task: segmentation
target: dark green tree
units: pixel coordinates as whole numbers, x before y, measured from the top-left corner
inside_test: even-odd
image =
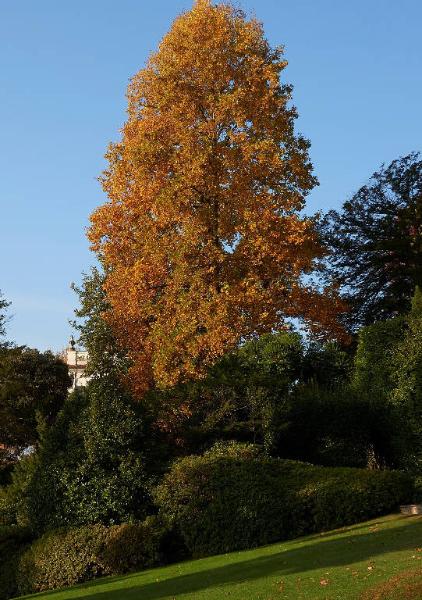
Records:
[[[414,468],[420,470],[422,466],[422,290],[417,286],[412,302],[412,308],[406,320],[407,326],[402,339],[397,346],[392,363],[392,378],[396,386],[391,395],[392,402],[401,410],[409,430],[407,442],[407,456],[404,466],[408,467],[412,464]]]
[[[357,349],[354,361],[354,370],[352,380],[354,388],[362,393],[370,393],[372,397],[385,401],[389,399],[395,384],[393,373],[393,361],[397,347],[404,338],[406,327],[406,316],[401,316],[372,324],[362,328],[358,334]]]
[[[118,382],[110,378],[93,379],[85,390],[78,389],[68,399],[56,422],[44,435],[33,464],[28,461],[29,477],[20,474],[20,481],[24,481],[24,490],[18,495],[26,500],[21,503],[20,521],[29,525],[37,533],[66,525],[79,525],[96,523],[111,524],[144,519],[149,507],[148,483],[150,479],[146,465],[145,450],[148,445],[146,421],[141,407],[133,403],[131,399],[122,389]]]
[[[340,386],[350,379],[353,362],[353,346],[350,345],[343,347],[337,343],[331,342],[323,344],[312,340],[307,347],[302,360],[301,382],[315,384],[325,388],[332,388]]]
[[[416,285],[422,285],[422,160],[417,152],[393,161],[388,167],[382,166],[352,198],[345,202],[341,211],[331,210],[320,223],[321,235],[330,252],[327,271],[339,281],[345,299],[349,302],[351,310],[345,318],[346,323],[351,331],[356,331],[361,326],[408,312]]]
[[[37,425],[40,419],[44,420],[47,425],[51,425],[62,407],[68,392],[71,382],[66,364],[59,358],[49,351],[44,352],[24,347],[2,347],[0,351],[0,443],[13,449],[16,454],[27,447],[36,444],[38,439]]]

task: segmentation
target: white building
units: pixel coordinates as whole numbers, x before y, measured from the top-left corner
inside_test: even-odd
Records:
[[[88,356],[87,351],[76,349],[76,343],[72,336],[67,347],[64,351],[63,356],[64,361],[68,366],[69,371],[72,381],[72,385],[69,391],[73,391],[76,387],[85,387],[89,381],[89,377],[84,374],[87,366]]]

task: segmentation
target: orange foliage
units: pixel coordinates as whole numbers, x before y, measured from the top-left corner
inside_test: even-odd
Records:
[[[200,375],[225,352],[249,337],[283,327],[286,317],[303,317],[314,330],[336,329],[335,316],[340,303],[334,293],[321,294],[302,283],[302,275],[313,271],[315,261],[322,253],[310,220],[301,216],[305,195],[316,185],[308,155],[309,142],[294,132],[296,110],[290,106],[291,86],[280,84],[280,74],[286,66],[281,49],[272,49],[265,39],[261,25],[230,5],[212,5],[208,0],[198,0],[192,10],[178,17],[145,68],[133,78],[128,90],[128,119],[123,130],[122,141],[111,146],[107,155],[109,166],[102,179],[109,200],[92,214],[89,238],[107,269],[106,292],[111,308],[108,319],[133,360],[131,379],[134,389],[140,396],[153,385],[166,386]]]

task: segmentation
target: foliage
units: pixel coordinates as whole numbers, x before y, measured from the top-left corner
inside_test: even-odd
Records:
[[[371,394],[376,398],[386,399],[392,391],[394,384],[392,369],[393,359],[397,346],[403,338],[406,326],[406,320],[404,316],[391,319],[384,322],[379,322],[361,329],[358,335],[358,343],[355,361],[353,383],[358,390]]]
[[[0,599],[3,600],[14,597],[18,595],[17,578],[20,558],[25,551],[31,541],[31,534],[28,529],[14,526],[0,526]]]
[[[49,532],[33,543],[20,559],[17,580],[19,590],[21,594],[48,590],[84,582],[104,575],[121,574],[153,566],[162,562],[161,543],[166,528],[155,518],[151,517],[142,523],[130,525],[126,524],[109,527],[97,524],[71,529],[63,529]]]
[[[349,200],[345,202],[341,212],[333,210],[326,215],[321,226],[322,235],[331,252],[329,264],[330,274],[338,278],[352,311],[346,315],[349,327],[355,331],[362,325],[368,325],[378,320],[384,320],[407,312],[410,307],[410,301],[416,285],[422,285],[422,161],[419,154],[413,153],[393,161],[388,167],[382,166],[360,190]]]
[[[396,446],[397,431],[405,431],[404,423],[400,416],[388,402],[381,400],[362,390],[357,390],[347,383],[328,389],[312,383],[298,386],[289,398],[284,414],[284,418],[278,444],[274,451],[276,455],[286,458],[300,460],[327,466],[344,466],[365,468],[396,467],[402,464],[401,448]]]
[[[313,532],[341,526],[390,511],[401,502],[411,498],[413,491],[412,480],[400,472],[374,471],[345,468],[316,467],[308,464],[262,457],[210,455],[186,457],[176,462],[157,489],[155,495],[161,514],[178,528],[188,548],[194,557],[253,547]]]
[[[402,339],[398,344],[392,362],[392,376],[395,386],[391,396],[393,402],[403,413],[407,423],[410,427],[410,433],[408,443],[408,455],[407,459],[408,465],[413,461],[413,466],[420,470],[422,466],[422,295],[421,288],[417,287],[412,304],[412,309],[406,320],[407,326]]]
[[[95,523],[112,524],[131,521],[144,518],[149,507],[148,481],[150,477],[146,470],[144,426],[140,407],[133,404],[120,388],[118,382],[111,382],[109,378],[92,381],[85,392],[80,390],[72,394],[66,402],[54,425],[46,431],[37,453],[22,463],[13,475],[12,483],[3,493],[7,500],[4,510],[15,507],[15,521],[28,524],[38,535],[49,529],[72,525],[79,525]]]
[[[327,389],[335,388],[342,385],[349,380],[353,369],[353,359],[354,349],[353,345],[342,346],[337,343],[331,342],[322,345],[311,340],[304,352],[302,360],[300,381],[304,383],[311,383]]]
[[[237,350],[227,354],[208,370],[207,375],[204,379],[179,386],[154,395],[164,409],[178,409],[181,424],[180,437],[185,440],[186,449],[197,452],[219,439],[236,439],[264,444],[269,452],[276,442],[278,423],[288,391],[292,384],[299,376],[303,348],[299,335],[285,332],[277,334],[268,334],[247,343]],[[170,416],[164,416],[164,421],[168,421]]]
[[[48,351],[42,353],[37,350],[24,347],[9,347],[0,349],[0,443],[13,448],[15,452],[37,443],[38,439],[37,427],[40,417],[48,426],[53,423],[64,402],[71,382],[68,373],[67,367],[63,361]]]
[[[128,121],[124,127],[122,141],[111,146],[107,155],[109,166],[102,181],[109,200],[92,214],[89,237],[107,272],[104,287],[109,305],[108,321],[132,360],[129,381],[138,396],[155,385],[165,387],[203,375],[207,367],[243,340],[285,327],[285,317],[300,316],[317,332],[340,331],[334,318],[340,307],[335,289],[326,289],[324,293],[301,276],[315,270],[315,260],[322,255],[312,219],[303,216],[304,197],[316,184],[308,154],[309,142],[293,131],[297,112],[290,104],[292,87],[280,82],[280,75],[286,65],[281,49],[272,49],[265,38],[261,25],[230,5],[199,2],[191,10],[178,18],[145,68],[134,77],[128,89]]]
[[[257,458],[264,455],[261,447],[255,444],[247,443],[240,443],[232,440],[225,442],[221,441],[216,443],[208,450],[204,454],[204,456],[209,456],[222,458],[249,459]]]
[[[11,473],[10,479],[4,487],[0,487],[0,522],[12,526],[29,527],[31,521],[28,509],[28,489],[35,475],[38,465],[38,455],[32,452],[31,454],[20,458],[14,467]],[[45,498],[40,498],[40,505],[44,502],[48,505],[50,500],[49,494],[54,490],[48,488]]]
[[[164,423],[172,420],[172,432],[179,444],[179,453],[200,453],[214,442],[220,440],[235,440],[262,444],[268,453],[277,453],[282,446],[286,422],[291,420],[287,413],[297,401],[297,397],[291,398],[295,389],[305,383],[335,387],[348,378],[351,367],[351,357],[335,344],[319,345],[313,343],[306,347],[300,336],[292,331],[265,335],[257,339],[249,341],[236,350],[228,353],[209,369],[205,378],[162,391],[156,391],[146,396],[150,403],[160,407],[160,417]],[[331,417],[326,413],[324,418]],[[308,420],[306,426],[311,424]]]
[[[0,487],[10,483],[11,471],[12,473],[13,466],[11,463],[7,463],[3,462],[1,456],[1,451],[0,454]]]
[[[422,313],[419,287],[417,287],[413,300],[413,308],[409,314],[391,319],[362,328],[359,333],[353,380],[353,387],[357,395],[369,397],[374,405],[394,416],[396,426],[388,429],[388,435],[395,454],[395,464],[404,469],[416,469],[421,466],[422,446],[421,440],[422,430],[420,425],[422,417]]]
[[[79,332],[79,340],[83,347],[87,350],[89,358],[87,370],[87,374],[99,377],[106,377],[117,373],[124,374],[127,369],[127,359],[124,351],[118,346],[110,326],[104,318],[104,313],[109,309],[104,289],[105,275],[100,267],[93,267],[88,274],[84,274],[81,287],[72,283],[72,288],[79,297],[80,307],[74,311],[76,318],[73,323],[74,328]]]

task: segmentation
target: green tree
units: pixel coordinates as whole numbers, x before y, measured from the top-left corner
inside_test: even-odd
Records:
[[[398,344],[402,341],[406,327],[406,316],[400,316],[384,321],[378,322],[362,328],[358,334],[358,341],[354,364],[353,385],[363,393],[367,392],[379,399],[387,400],[395,386],[393,375],[393,358]]]
[[[14,473],[11,485],[3,493],[3,512],[12,516],[12,521],[29,525],[37,534],[54,527],[98,523],[111,524],[143,519],[150,507],[148,488],[152,474],[163,468],[157,457],[155,433],[151,426],[151,418],[144,404],[135,403],[124,385],[126,364],[123,352],[117,348],[111,331],[103,317],[105,304],[102,287],[103,277],[100,270],[95,268],[89,275],[84,275],[81,288],[74,287],[80,298],[80,307],[76,312],[77,320],[75,324],[80,334],[80,340],[90,353],[89,372],[91,379],[87,387],[77,389],[68,397],[53,426],[40,431],[41,440],[36,453],[21,461]]]
[[[379,320],[383,320],[408,312],[415,285],[422,285],[422,160],[417,152],[393,161],[388,167],[382,166],[371,178],[351,199],[345,202],[341,211],[331,210],[321,222],[321,235],[330,251],[328,270],[340,283],[345,299],[349,302],[351,310],[346,319],[349,328],[353,331]]]
[[[41,440],[37,451],[20,461],[12,475],[12,482],[0,495],[0,510],[12,522],[29,526],[37,534],[63,526],[73,526],[96,523],[111,524],[142,520],[150,508],[148,488],[151,476],[148,470],[147,449],[150,441],[147,437],[148,429],[140,405],[135,405],[118,382],[103,378],[92,381],[86,389],[78,389],[68,397],[53,426],[43,429],[40,433]]]
[[[353,346],[349,346],[343,347],[337,343],[331,342],[324,344],[315,341],[311,341],[308,345],[304,354],[302,364],[301,380],[305,383],[311,383],[316,384],[324,388],[331,388],[341,386],[350,379],[353,365]]]
[[[105,274],[101,267],[93,267],[89,273],[83,275],[81,287],[72,283],[72,288],[78,296],[80,305],[75,311],[76,318],[73,322],[73,326],[79,332],[79,341],[88,352],[89,358],[87,373],[97,377],[107,376],[113,373],[123,374],[127,371],[128,363],[125,351],[117,343],[110,326],[104,317],[109,307],[104,289]]]
[[[71,383],[66,364],[50,352],[41,352],[37,350],[24,347],[2,347],[0,351],[0,443],[12,448],[16,454],[26,447],[36,444],[38,439],[37,426],[39,419],[44,419],[48,426],[53,423],[65,400]]]
[[[407,442],[407,467],[413,462],[413,467],[420,469],[422,465],[422,293],[421,288],[417,287],[412,302],[412,309],[407,319],[407,326],[402,340],[398,345],[393,359],[392,376],[395,386],[392,395],[392,400],[402,411],[407,422],[410,426],[410,433]]]

